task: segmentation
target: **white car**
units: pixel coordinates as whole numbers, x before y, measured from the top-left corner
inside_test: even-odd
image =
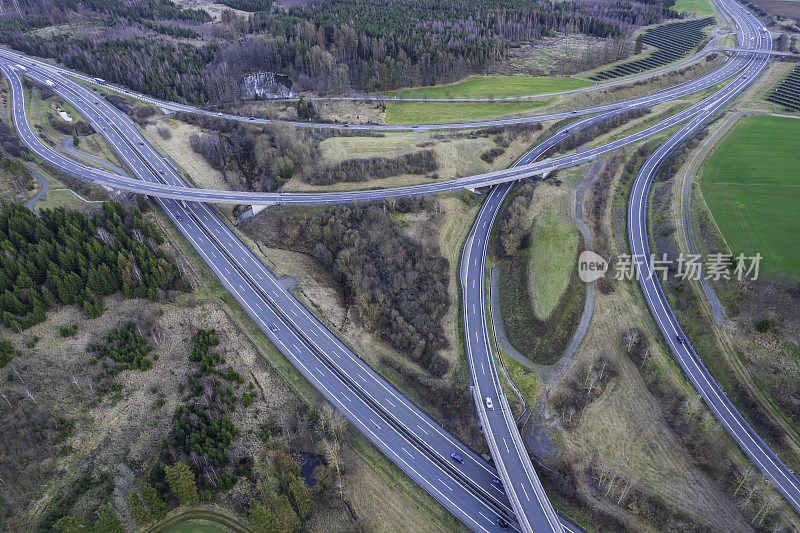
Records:
[[[493,403],[491,398],[490,397],[486,397],[485,400],[486,407],[489,409],[493,409]]]

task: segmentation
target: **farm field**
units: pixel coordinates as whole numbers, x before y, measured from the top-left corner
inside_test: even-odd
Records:
[[[699,16],[714,15],[715,12],[708,0],[678,0],[672,8],[679,13],[686,11],[685,12]]]
[[[387,91],[381,94],[388,97],[400,96],[410,98],[483,98],[492,97],[496,98],[535,95],[577,89],[593,85],[592,83],[579,79],[542,76],[483,76],[475,75],[453,84]]]
[[[790,118],[763,116],[744,117],[739,123],[710,155],[702,173],[701,190],[719,228],[734,256],[743,253],[747,256],[762,253],[761,274],[779,280],[800,279],[800,240],[796,228],[800,220],[797,208],[800,203],[800,177],[797,173],[800,157],[796,149],[800,133],[800,121]]]
[[[536,101],[514,102],[391,102],[386,104],[386,123],[391,124],[440,123],[446,123],[477,120],[522,113],[550,105],[556,101],[557,97],[553,97]]]

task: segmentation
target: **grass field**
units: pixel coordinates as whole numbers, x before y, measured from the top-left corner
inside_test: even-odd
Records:
[[[678,12],[684,12],[701,16],[715,15],[715,11],[708,0],[678,0],[673,7],[673,9]]]
[[[530,279],[530,288],[536,314],[541,319],[546,319],[557,305],[570,279],[572,271],[575,267],[575,259],[578,243],[578,235],[575,227],[559,217],[555,209],[547,209],[535,223],[532,236],[530,263],[531,272]],[[564,200],[569,200],[570,196],[565,196]]]
[[[710,155],[702,173],[701,190],[714,217],[733,254],[743,253],[747,256],[762,253],[761,273],[779,279],[800,279],[800,240],[797,230],[800,219],[800,175],[796,172],[800,165],[800,154],[797,149],[800,138],[800,121],[796,119],[764,116],[744,117],[739,123]]]
[[[542,76],[481,76],[475,75],[453,84],[387,91],[381,94],[388,97],[400,96],[411,98],[483,98],[492,97],[496,98],[544,94],[587,87],[593,84],[584,80]]]
[[[476,120],[525,112],[549,105],[555,102],[556,97],[552,97],[535,101],[513,102],[391,102],[386,104],[386,123],[391,124],[444,123]]]

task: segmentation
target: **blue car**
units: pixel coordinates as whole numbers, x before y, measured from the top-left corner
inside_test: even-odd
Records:
[[[451,453],[451,458],[460,463],[463,463],[463,458],[459,455],[456,453]]]
[[[501,489],[503,488],[503,483],[499,479],[495,477],[492,482],[494,485]]]

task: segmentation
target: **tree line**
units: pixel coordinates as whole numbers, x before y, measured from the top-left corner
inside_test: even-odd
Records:
[[[578,1],[553,3],[542,0],[469,0],[454,3],[443,0],[330,0],[278,9],[268,0],[227,0],[228,6],[253,12],[243,17],[227,11],[219,22],[212,22],[205,10],[181,8],[169,0],[141,0],[137,2],[111,3],[100,1],[55,0],[56,9],[0,23],[0,41],[26,53],[57,59],[65,65],[157,97],[199,104],[229,102],[237,99],[237,81],[242,75],[258,71],[271,71],[288,75],[303,88],[324,93],[342,93],[353,89],[371,91],[450,82],[482,70],[507,57],[510,47],[561,32],[579,33],[602,38],[618,38],[630,35],[633,29],[678,15],[669,8],[673,0]],[[102,15],[107,25],[103,40],[70,34],[35,35],[32,29],[69,22],[75,12],[88,19]],[[210,33],[215,38],[199,47],[176,39],[193,39]],[[172,38],[152,38],[149,30]],[[199,26],[211,27],[212,32],[199,32]]]
[[[0,212],[0,284],[4,289],[0,297],[0,311],[4,325],[18,331],[44,321],[47,309],[59,304],[76,304],[83,308],[88,318],[100,316],[103,311],[103,297],[121,290],[127,298],[146,297],[155,300],[159,291],[180,287],[180,277],[176,265],[168,259],[159,244],[164,239],[152,223],[144,219],[138,206],[127,210],[117,202],[105,202],[100,213],[90,217],[76,211],[67,211],[62,208],[41,210],[40,218],[24,207],[2,201]]]

